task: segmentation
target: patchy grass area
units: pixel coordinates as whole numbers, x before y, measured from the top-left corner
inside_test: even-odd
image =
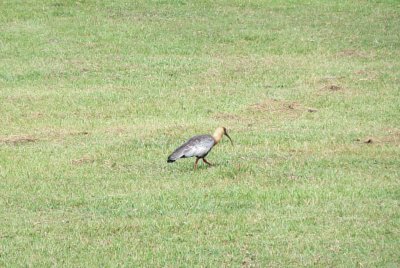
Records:
[[[400,265],[400,212],[400,5],[398,1],[133,1],[42,1],[1,1],[0,9],[0,266],[139,266],[270,267],[325,266],[396,267]],[[218,125],[227,127],[235,143],[235,148],[225,141],[214,149],[208,159],[217,165],[209,168],[204,165],[193,172],[193,158],[167,165],[166,156],[191,135],[213,132]]]

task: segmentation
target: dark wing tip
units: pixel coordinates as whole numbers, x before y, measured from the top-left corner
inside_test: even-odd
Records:
[[[167,163],[171,163],[176,161],[168,158]]]

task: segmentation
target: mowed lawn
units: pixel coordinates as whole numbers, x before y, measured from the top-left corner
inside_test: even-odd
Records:
[[[400,1],[277,1],[187,1],[183,0],[169,1],[16,1],[0,1],[0,266],[7,267],[92,267],[133,266],[156,267],[296,267],[301,266],[338,267],[399,267],[400,258]],[[215,166],[200,165],[197,171],[193,170],[194,159],[186,159],[167,165],[167,156],[178,146],[193,135],[213,132],[218,125],[226,127],[235,144],[231,146],[226,137],[207,157]]]

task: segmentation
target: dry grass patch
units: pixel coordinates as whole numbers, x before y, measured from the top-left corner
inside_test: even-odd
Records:
[[[304,112],[308,110],[299,103],[295,101],[291,101],[272,99],[267,99],[258,103],[252,104],[247,109],[253,113],[265,114],[282,115],[286,117],[296,117],[300,116]]]
[[[371,58],[375,55],[366,52],[364,51],[359,50],[355,49],[347,49],[343,50],[338,53],[337,52],[337,56],[342,57],[349,57],[366,58]]]
[[[38,141],[39,139],[34,137],[30,135],[12,135],[10,136],[4,137],[0,137],[0,143],[15,145],[27,143],[32,143]]]
[[[92,157],[88,156],[83,156],[82,158],[71,160],[71,163],[75,165],[89,164],[94,162],[95,161]]]
[[[44,141],[64,139],[69,136],[74,136],[87,135],[90,133],[87,131],[76,131],[61,129],[62,130],[48,129],[44,129],[36,132],[34,135],[28,134],[17,134],[8,136],[0,137],[0,143],[10,144],[15,145],[27,143],[31,143],[36,142],[40,140]]]
[[[110,127],[106,129],[105,130],[106,133],[111,134],[122,135],[128,132],[128,128],[124,126],[113,126],[115,127]]]
[[[376,72],[363,70],[357,70],[352,73],[359,77],[358,80],[361,81],[368,81],[375,80],[377,77],[378,76]]]
[[[39,131],[38,131],[37,135],[43,136],[44,137],[43,139],[49,140],[53,140],[64,139],[70,136],[76,136],[89,135],[89,132],[87,131],[82,131],[63,129],[58,129],[46,128]]]

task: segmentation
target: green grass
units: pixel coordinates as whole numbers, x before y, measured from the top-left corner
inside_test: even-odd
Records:
[[[398,267],[400,247],[400,3],[396,1],[183,1],[1,1],[0,9],[0,266],[75,266],[219,267],[223,266],[266,267],[331,266],[350,267]],[[234,148],[225,140],[214,149],[207,159],[216,165],[210,168],[203,165],[193,172],[194,159],[187,159],[171,164],[166,163],[167,155],[192,135],[213,132],[217,126],[226,126],[235,143]]]

